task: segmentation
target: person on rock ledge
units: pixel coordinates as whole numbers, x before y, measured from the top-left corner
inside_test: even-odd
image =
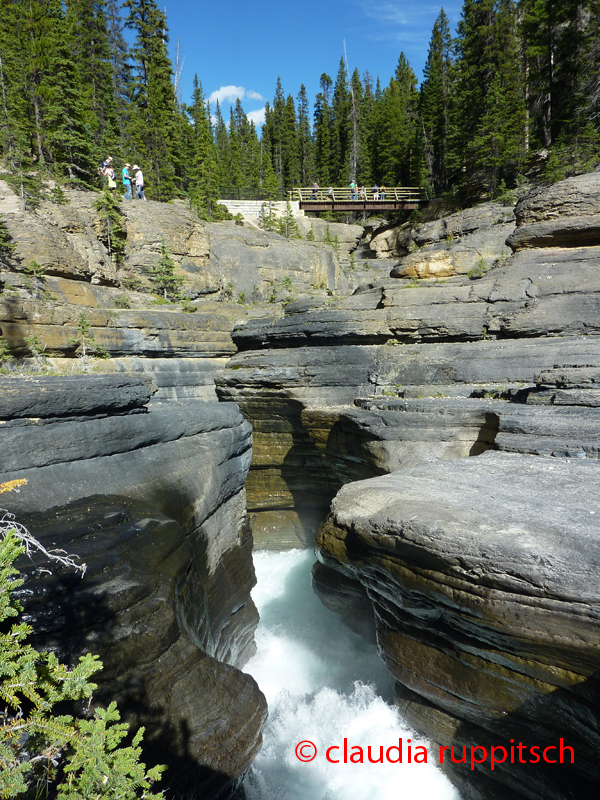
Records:
[[[132,186],[131,178],[128,171],[131,166],[129,163],[125,163],[125,164],[122,170],[122,179],[123,185],[125,189],[125,194],[122,199],[131,200],[132,198],[132,194],[131,190]]]
[[[137,165],[133,165],[134,174],[134,178],[136,190],[137,198],[139,200],[146,200],[144,192],[144,181],[143,174],[141,168]]]

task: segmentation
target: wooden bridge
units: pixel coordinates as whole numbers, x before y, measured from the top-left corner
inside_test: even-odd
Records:
[[[314,212],[331,211],[341,212],[364,211],[391,211],[412,210],[427,205],[426,190],[420,187],[394,187],[374,190],[374,188],[358,187],[353,193],[349,186],[339,187],[318,188],[312,187],[293,188],[289,193],[289,201],[298,201],[301,210]]]

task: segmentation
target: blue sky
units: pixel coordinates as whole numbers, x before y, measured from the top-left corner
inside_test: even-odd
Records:
[[[193,77],[197,73],[214,113],[216,97],[220,100],[223,116],[228,120],[230,104],[240,97],[245,113],[258,124],[262,121],[266,99],[272,104],[277,78],[281,78],[285,95],[292,94],[295,100],[302,83],[306,87],[311,114],[321,75],[325,71],[335,81],[345,44],[350,73],[357,67],[361,76],[367,71],[385,86],[393,74],[401,51],[405,53],[420,82],[426,58],[433,25],[442,5],[448,17],[453,35],[460,16],[463,0],[452,0],[442,3],[414,0],[274,0],[268,2],[246,0],[158,0],[158,5],[166,10],[170,34],[170,48],[174,61],[177,42],[183,67],[180,82],[182,100],[190,103]]]

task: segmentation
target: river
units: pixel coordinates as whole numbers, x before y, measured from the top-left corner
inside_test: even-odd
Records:
[[[247,800],[420,800],[460,800],[460,795],[437,767],[429,743],[412,732],[392,705],[393,681],[373,646],[344,626],[339,616],[324,607],[311,588],[311,568],[315,558],[311,550],[290,550],[282,552],[257,551],[254,555],[258,583],[252,595],[262,618],[256,636],[258,652],[245,668],[257,681],[269,703],[269,719],[264,736],[264,744],[244,783]],[[303,763],[295,754],[299,742],[299,756],[314,759]],[[370,745],[372,760],[382,757],[384,762],[368,763]],[[398,763],[400,752],[398,739],[402,739],[402,763]],[[344,739],[347,760],[344,764]],[[407,762],[411,746],[411,764]]]

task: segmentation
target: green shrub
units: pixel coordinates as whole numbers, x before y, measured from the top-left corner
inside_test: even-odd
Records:
[[[77,718],[57,708],[66,701],[83,701],[89,707],[96,685],[89,679],[103,667],[97,656],[86,654],[73,669],[58,661],[54,654],[36,651],[27,641],[33,629],[17,619],[22,609],[14,594],[24,584],[13,564],[20,555],[33,549],[40,549],[53,560],[85,572],[85,565],[77,564],[72,558],[44,549],[23,526],[14,522],[9,514],[0,519],[0,719],[0,797],[30,800],[50,796],[63,800],[90,800],[119,797],[125,800],[163,796],[152,791],[152,785],[159,779],[164,767],[159,766],[148,770],[140,760],[143,728],[136,733],[128,747],[121,744],[128,735],[128,726],[122,723],[115,702],[106,709],[95,708],[91,718]],[[0,495],[27,482],[23,479],[0,485]]]
[[[121,294],[115,298],[114,302],[116,307],[122,309],[130,309],[131,307],[129,299],[126,294]]]

